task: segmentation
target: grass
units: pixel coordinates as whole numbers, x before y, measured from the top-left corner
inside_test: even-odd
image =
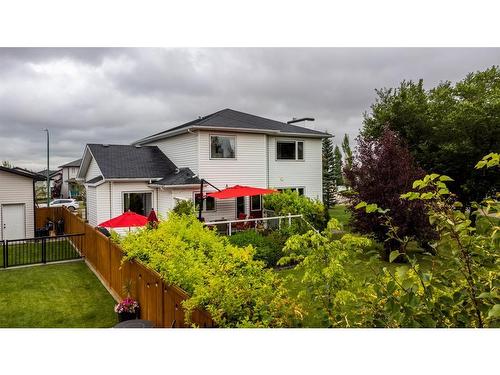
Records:
[[[340,205],[335,205],[333,208],[329,209],[329,213],[331,218],[336,218],[344,228],[347,228],[351,215],[349,211],[346,207],[345,205],[342,205],[338,204]]]
[[[11,266],[24,265],[38,263],[42,263],[42,246],[41,239],[37,241],[29,241],[25,243],[10,243],[8,249],[8,265]],[[65,239],[51,240],[46,241],[46,261],[50,262],[62,260],[75,259],[79,257],[71,242]],[[4,256],[3,251],[0,251],[0,267],[4,266]],[[75,242],[81,239],[75,238]]]
[[[115,304],[114,300],[96,277],[88,268],[83,261],[69,263],[0,270],[0,328],[56,328],[111,327],[117,323],[117,319],[113,309]]]

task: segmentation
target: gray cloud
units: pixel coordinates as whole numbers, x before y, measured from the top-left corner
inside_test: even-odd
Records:
[[[362,115],[374,100],[376,88],[396,86],[403,80],[423,78],[427,88],[445,80],[455,81],[461,79],[469,72],[483,69],[500,63],[500,49],[407,48],[322,48],[189,49],[51,48],[0,48],[0,160],[9,160],[20,166],[41,170],[45,164],[45,126],[51,130],[52,167],[80,157],[86,142],[127,143],[153,133],[227,107],[284,121],[301,116],[316,117],[315,128],[332,132],[339,141],[345,132],[353,138],[361,127]]]

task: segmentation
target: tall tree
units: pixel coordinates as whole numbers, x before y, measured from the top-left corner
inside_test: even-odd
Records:
[[[357,194],[350,196],[350,207],[352,215],[351,225],[359,232],[373,234],[377,240],[384,242],[386,256],[401,245],[395,241],[391,241],[387,234],[388,228],[378,215],[369,214],[364,211],[353,209],[360,202],[376,203],[379,207],[390,210],[388,213],[398,230],[398,234],[401,238],[405,236],[414,236],[422,246],[428,249],[427,242],[434,238],[434,232],[431,228],[422,202],[416,201],[401,200],[400,195],[411,190],[414,181],[424,176],[425,172],[415,164],[411,154],[395,131],[385,128],[379,138],[358,137],[357,142],[356,156],[351,168],[344,168],[345,177],[352,188]]]
[[[352,151],[350,145],[349,138],[348,134],[345,134],[342,143],[342,148],[344,155],[345,165],[346,166],[344,167],[351,168],[353,160],[353,156]]]
[[[494,66],[489,69],[468,74],[463,80],[454,84],[450,82],[442,82],[434,88],[426,90],[422,82],[403,81],[398,88],[387,88],[376,90],[377,98],[369,113],[365,113],[362,134],[367,137],[375,138],[381,135],[385,124],[399,134],[405,141],[419,166],[425,170],[452,177],[455,181],[449,184],[451,189],[456,192],[462,202],[480,201],[486,196],[493,194],[494,187],[500,185],[500,170],[476,170],[473,165],[485,155],[500,150],[500,70],[498,66]]]
[[[342,154],[338,146],[339,145],[336,145],[334,151],[333,173],[336,186],[343,185],[344,185],[343,177],[342,172]]]
[[[331,138],[324,138],[322,142],[322,157],[323,179],[323,202],[328,209],[334,205],[335,182],[334,169],[334,161],[333,143]]]

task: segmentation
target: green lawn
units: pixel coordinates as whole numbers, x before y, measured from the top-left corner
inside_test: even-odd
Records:
[[[329,209],[329,213],[331,218],[335,218],[345,227],[347,227],[351,216],[350,212],[347,209],[345,205],[342,205],[338,204],[340,205],[335,205],[333,208]]]
[[[82,260],[69,263],[28,267],[15,269],[0,270],[0,328],[50,328],[111,327],[117,323],[117,319],[113,309],[116,302]]]
[[[29,241],[25,243],[17,243],[9,244],[8,253],[8,266],[14,266],[41,263],[42,255],[42,246],[41,239],[37,241]],[[46,242],[46,261],[49,262],[72,259],[80,257],[69,240],[64,239],[60,240],[52,240],[52,239]],[[4,264],[4,256],[3,251],[0,251],[0,269]],[[74,241],[81,241],[79,237],[74,237]]]

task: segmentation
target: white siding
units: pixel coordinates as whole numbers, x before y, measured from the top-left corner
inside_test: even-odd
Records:
[[[230,133],[199,131],[199,176],[205,179],[217,187],[222,190],[227,186],[242,185],[265,188],[267,187],[266,135],[262,134],[238,133]],[[236,137],[236,159],[210,159],[210,135],[232,135]],[[224,200],[216,200],[216,212],[205,213],[206,219],[233,219],[236,215],[236,199],[226,199]],[[246,199],[246,211],[249,212],[248,207],[248,199]]]
[[[101,176],[101,173],[97,163],[96,162],[93,158],[92,158],[88,168],[87,171],[87,173],[85,177],[85,180],[88,181],[93,178],[100,176]]]
[[[161,151],[179,168],[188,167],[196,174],[198,173],[198,135],[195,133],[187,133],[146,144],[150,146],[158,146]]]
[[[93,226],[97,226],[97,191],[96,187],[91,186],[87,186],[86,189],[86,201],[87,219],[89,223],[89,225]]]
[[[313,199],[317,199],[322,200],[322,139],[273,137],[271,135],[268,140],[269,160],[269,187],[273,188],[296,187],[304,187],[305,191],[305,195]],[[304,161],[282,160],[276,160],[276,139],[297,140],[304,141]]]
[[[26,237],[29,238],[34,237],[34,210],[33,187],[33,179],[21,176],[8,172],[0,171],[0,205],[11,204],[25,204],[25,229]],[[3,226],[3,218],[0,217],[0,240],[4,239],[3,238],[2,230]],[[0,210],[0,215],[1,217],[1,208]]]

